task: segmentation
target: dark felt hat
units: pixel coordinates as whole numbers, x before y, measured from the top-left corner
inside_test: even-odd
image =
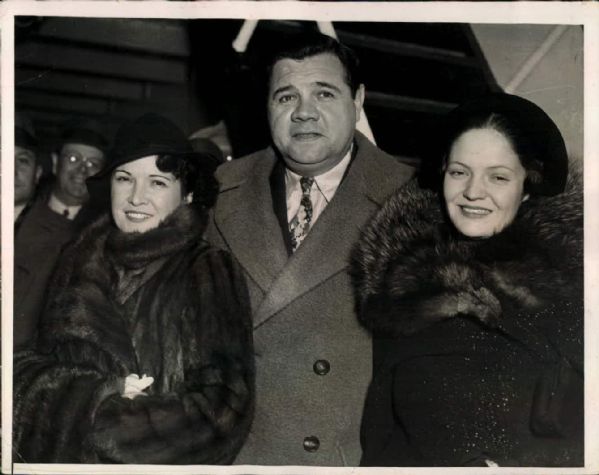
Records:
[[[15,116],[15,145],[35,152],[37,149],[39,144],[35,134],[32,121],[29,116],[22,113],[17,112]]]
[[[509,138],[523,165],[527,170],[529,191],[539,195],[552,196],[560,193],[564,190],[568,174],[568,155],[562,135],[553,120],[537,105],[526,99],[505,93],[495,93],[479,97],[461,104],[448,115],[444,125],[445,129],[443,133],[445,140],[443,144],[446,154],[455,139],[479,120],[493,116],[504,125],[510,134]]]
[[[100,150],[106,155],[109,147],[109,143],[99,122],[91,119],[81,120],[77,120],[73,119],[64,125],[60,138],[60,146],[69,143],[74,143],[92,146]]]

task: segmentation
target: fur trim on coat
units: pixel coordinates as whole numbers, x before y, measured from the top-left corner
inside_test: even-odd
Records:
[[[496,325],[502,315],[516,308],[526,311],[536,311],[564,298],[582,297],[583,240],[582,187],[578,174],[574,174],[565,193],[554,197],[537,197],[523,203],[515,221],[501,233],[488,239],[478,240],[462,237],[448,225],[438,196],[431,191],[419,189],[416,180],[395,193],[363,231],[352,257],[352,276],[360,318],[363,325],[375,333],[399,335],[413,333],[439,320],[459,315],[470,315],[491,326]]]
[[[231,463],[246,437],[252,418],[254,376],[251,321],[247,291],[240,269],[227,253],[213,249],[201,238],[204,226],[189,206],[182,206],[157,228],[142,234],[118,232],[107,215],[90,225],[65,253],[49,288],[49,301],[43,319],[37,351],[15,354],[14,419],[15,460],[42,463],[117,463],[212,464]],[[132,373],[152,376],[155,382],[144,391],[146,395],[127,400],[121,396],[125,377]]]

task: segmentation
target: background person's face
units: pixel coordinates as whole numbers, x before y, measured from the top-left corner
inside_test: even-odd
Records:
[[[447,166],[444,176],[444,196],[449,217],[459,232],[470,237],[488,237],[500,232],[513,221],[521,203],[528,197],[523,195],[523,189],[526,172],[507,138],[495,129],[471,129],[457,138],[451,148]]]
[[[124,232],[145,232],[156,227],[184,202],[189,202],[191,199],[190,195],[183,199],[181,183],[172,173],[160,171],[156,165],[157,156],[153,155],[135,160],[117,167],[112,173],[111,184],[111,205],[113,218],[118,228]]]
[[[350,148],[356,125],[363,103],[363,87],[359,88],[354,99],[349,86],[345,81],[345,70],[339,59],[334,55],[326,53],[306,58],[302,60],[282,59],[274,65],[269,87],[268,110],[269,123],[273,141],[289,168],[299,174],[306,176],[316,176],[332,168],[343,158]]]
[[[64,203],[68,205],[81,205],[87,200],[88,196],[85,180],[89,177],[94,175],[100,171],[104,165],[105,159],[103,152],[97,148],[89,145],[73,143],[68,143],[63,145],[59,155],[56,160],[54,172],[57,180],[54,192],[59,199]]]
[[[36,156],[34,152],[28,149],[15,145],[15,177],[14,181],[15,205],[21,205],[27,203],[32,197],[34,193],[42,171],[41,167],[37,165]]]

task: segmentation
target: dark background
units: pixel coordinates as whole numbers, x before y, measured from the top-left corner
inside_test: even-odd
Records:
[[[238,157],[266,146],[269,140],[266,122],[264,92],[265,78],[263,66],[266,57],[280,39],[305,29],[317,29],[316,22],[260,20],[244,54],[235,53],[231,45],[242,24],[243,20],[180,20],[26,17],[15,17],[15,109],[31,117],[43,150],[50,153],[56,145],[61,130],[67,121],[92,120],[100,124],[110,138],[122,122],[148,111],[161,113],[176,122],[187,134],[221,123],[225,125],[233,156]],[[431,129],[437,119],[465,98],[499,88],[468,24],[334,22],[338,38],[356,51],[361,60],[366,89],[365,110],[377,144],[390,153],[418,160],[433,135]]]

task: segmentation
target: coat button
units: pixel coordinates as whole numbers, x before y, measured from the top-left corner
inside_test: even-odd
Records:
[[[330,370],[330,363],[326,360],[318,360],[314,363],[313,368],[314,372],[318,375],[326,375]]]
[[[308,452],[316,452],[318,449],[320,445],[319,439],[315,436],[309,436],[304,438],[303,445],[304,449]]]

